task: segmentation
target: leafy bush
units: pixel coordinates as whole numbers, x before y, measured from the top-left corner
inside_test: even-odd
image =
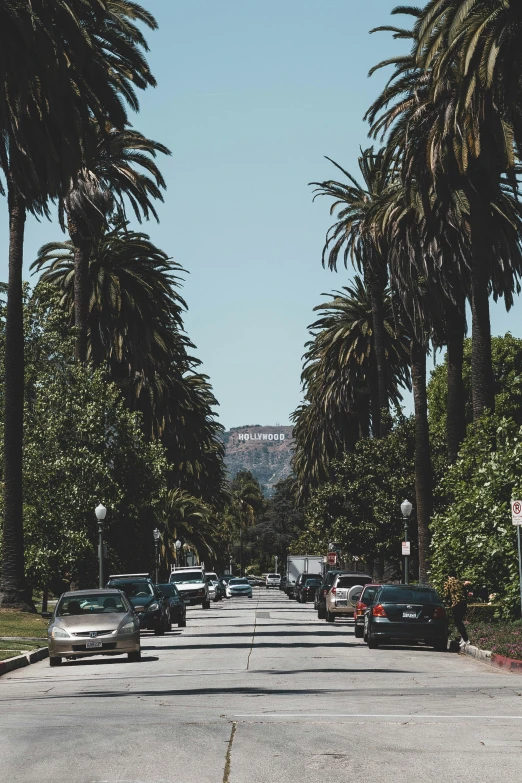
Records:
[[[486,585],[489,592],[499,593],[504,618],[513,618],[519,611],[519,580],[516,530],[511,523],[510,500],[515,497],[522,497],[522,429],[511,419],[490,416],[484,418],[472,428],[463,444],[458,461],[451,466],[440,484],[439,491],[446,499],[446,507],[434,516],[432,523],[432,542],[431,579],[440,590],[449,572],[454,568],[461,578],[468,578],[475,584]]]
[[[499,618],[502,612],[502,606],[498,604],[468,604],[467,620],[472,623],[489,623],[493,622]]]

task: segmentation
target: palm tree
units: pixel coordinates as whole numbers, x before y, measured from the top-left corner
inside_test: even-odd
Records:
[[[223,458],[222,427],[215,420],[214,409],[217,403],[206,377],[197,371],[200,362],[189,353],[194,346],[184,332],[182,316],[186,305],[179,292],[183,269],[152,243],[146,234],[129,230],[126,223],[116,216],[112,226],[103,230],[91,250],[88,281],[89,319],[87,358],[96,366],[106,367],[110,378],[119,386],[129,407],[142,413],[144,432],[149,439],[161,439],[166,448],[169,461],[174,467],[171,484],[217,505],[222,505],[225,485]],[[41,272],[40,281],[58,291],[60,304],[73,325],[75,316],[75,247],[71,241],[49,243],[41,248],[32,268]],[[37,285],[36,294],[46,298],[48,288]]]
[[[181,489],[172,489],[167,492],[160,505],[158,513],[163,530],[161,554],[165,568],[168,572],[173,563],[180,564],[175,544],[178,539],[195,551],[201,559],[207,556],[211,558],[215,557],[218,544],[216,532],[216,519],[213,510],[200,499]]]
[[[85,133],[91,115],[122,128],[127,118],[121,95],[131,104],[135,98],[133,90],[132,47],[127,39],[128,15],[135,15],[137,5],[120,0],[118,14],[101,0],[58,0],[52,3],[36,0],[30,3],[5,0],[0,10],[1,87],[0,92],[0,167],[5,175],[9,213],[9,272],[5,359],[4,498],[3,556],[0,604],[28,608],[24,577],[22,464],[24,364],[22,300],[23,243],[26,212],[48,215],[48,199],[60,196],[82,164]]]
[[[129,202],[138,221],[151,215],[158,219],[153,199],[163,200],[161,189],[165,187],[165,182],[154,160],[158,152],[170,154],[169,150],[163,145],[147,138],[137,131],[127,128],[122,130],[112,127],[101,128],[95,121],[91,125],[85,156],[85,164],[74,179],[61,205],[60,215],[63,224],[63,210],[67,215],[68,232],[75,249],[74,302],[75,326],[77,330],[76,345],[76,359],[82,362],[87,361],[87,350],[89,311],[89,259],[95,242],[100,237],[115,204],[122,218],[125,218],[125,198]]]
[[[494,404],[489,307],[489,294],[503,295],[509,308],[521,268],[520,244],[517,226],[519,206],[508,194],[509,186],[516,191],[512,134],[491,92],[476,93],[479,76],[469,72],[475,38],[471,49],[466,49],[464,37],[454,35],[460,21],[481,3],[473,3],[464,9],[461,2],[432,0],[424,10],[399,8],[395,12],[409,12],[417,19],[409,36],[413,41],[412,54],[394,61],[396,68],[388,86],[370,112],[370,120],[388,104],[392,104],[374,124],[374,131],[391,129],[389,147],[400,151],[405,181],[414,185],[423,196],[427,213],[430,201],[441,211],[448,202],[463,201],[470,249],[469,272],[472,315],[472,372],[474,417],[479,418],[486,409],[493,410]],[[406,38],[405,30],[395,34]],[[503,181],[503,171],[510,176]]]
[[[313,339],[307,343],[302,379],[306,400],[292,415],[296,445],[294,460],[294,469],[299,481],[300,499],[307,497],[311,488],[328,479],[332,461],[353,448],[358,439],[369,435],[371,411],[372,429],[376,418],[380,413],[373,334],[373,315],[371,298],[360,277],[355,276],[353,284],[334,294],[332,300],[315,308],[324,315],[310,326]],[[395,316],[391,293],[386,290],[383,297],[384,311],[385,355],[388,368],[387,377],[388,387],[387,392],[394,405],[398,405],[402,398],[398,387],[409,388],[409,341],[400,322]]]
[[[383,151],[374,154],[373,148],[362,151],[359,161],[359,166],[363,179],[362,185],[355,178],[335,162],[331,161],[348,179],[348,183],[331,180],[319,183],[310,183],[316,186],[314,198],[321,196],[327,196],[334,199],[329,213],[338,212],[336,223],[329,229],[323,251],[323,265],[327,264],[330,269],[336,270],[341,253],[346,267],[350,258],[363,273],[365,283],[370,293],[372,303],[373,333],[379,395],[379,410],[387,412],[389,408],[387,370],[384,344],[385,342],[383,301],[384,291],[387,283],[386,248],[361,235],[361,225],[373,202],[386,186],[389,176]],[[380,416],[374,416],[373,428],[377,437],[381,434]]]

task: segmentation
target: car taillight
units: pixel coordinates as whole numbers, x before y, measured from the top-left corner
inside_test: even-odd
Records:
[[[356,605],[356,610],[361,611],[366,609],[366,604],[360,601],[358,601]]]
[[[336,588],[334,587],[331,588],[331,593],[334,594],[336,594]]]
[[[386,612],[384,608],[381,604],[378,604],[373,607],[372,612],[372,616],[377,617],[387,617]]]
[[[326,597],[328,591],[327,589],[323,589],[323,597]]]
[[[435,619],[439,619],[441,620],[446,618],[446,612],[444,608],[442,607],[437,607],[434,612],[433,617]]]

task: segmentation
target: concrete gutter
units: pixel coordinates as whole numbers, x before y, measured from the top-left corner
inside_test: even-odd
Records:
[[[461,652],[471,656],[478,660],[482,661],[491,665],[509,672],[522,674],[522,661],[513,659],[490,652],[468,644]]]
[[[42,647],[42,648],[17,656],[8,659],[0,662],[0,676],[16,669],[21,668],[44,659],[48,657],[49,655],[48,647]]]

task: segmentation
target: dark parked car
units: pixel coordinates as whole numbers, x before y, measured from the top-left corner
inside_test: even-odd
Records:
[[[224,597],[228,599],[229,597],[226,593],[226,588],[230,579],[234,578],[234,576],[230,574],[227,574],[219,578],[219,583],[223,591]]]
[[[285,592],[286,590],[287,581],[287,577],[282,575],[279,586],[279,590]]]
[[[392,642],[401,642],[422,641],[438,650],[447,650],[448,621],[445,609],[436,591],[431,586],[413,585],[384,585],[379,588],[365,616],[364,636],[369,648],[376,648],[380,645]]]
[[[169,605],[170,624],[177,623],[178,627],[186,627],[186,605],[181,596],[175,584],[170,583],[157,585],[158,589],[167,600]]]
[[[139,620],[141,630],[153,630],[156,636],[162,635],[170,629],[170,617],[168,601],[156,587],[150,577],[146,574],[123,574],[119,575],[111,575],[106,587],[121,590],[129,599]]]
[[[305,603],[314,599],[316,590],[320,588],[322,582],[320,575],[306,575],[306,578],[301,581],[296,587],[296,600],[301,603]]]
[[[301,573],[297,578],[294,588],[294,596],[298,602],[302,602],[302,591],[305,584],[307,580],[311,579],[318,580],[320,584],[322,578],[320,574]]]
[[[356,638],[363,638],[364,632],[365,613],[369,605],[371,605],[374,597],[381,585],[379,584],[366,584],[357,602],[354,612],[354,620],[355,624],[354,633]]]
[[[316,592],[314,602],[314,607],[318,613],[318,619],[325,619],[326,615],[326,596],[332,585],[337,575],[344,572],[338,570],[330,570],[323,577],[322,583]]]

